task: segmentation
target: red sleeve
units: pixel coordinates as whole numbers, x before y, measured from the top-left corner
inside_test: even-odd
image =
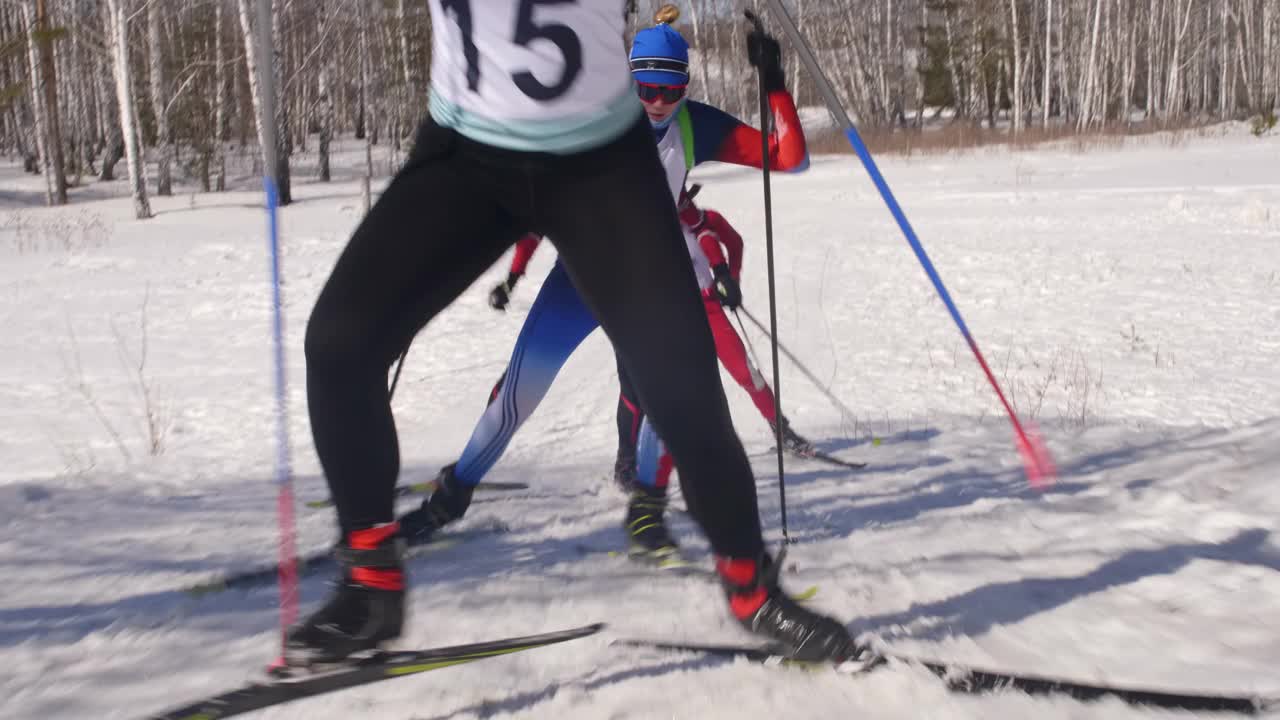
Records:
[[[528,264],[542,239],[541,236],[534,233],[529,233],[521,238],[516,244],[510,270],[511,274],[522,275],[525,273]]]
[[[698,241],[704,255],[713,269],[720,264],[725,264],[726,260],[721,251],[720,244],[720,240],[716,232],[709,228],[705,228],[697,234]]]
[[[718,238],[719,243],[723,245],[728,254],[728,263],[731,274],[737,280],[740,275],[743,257],[743,241],[741,237],[720,213],[714,210],[705,210],[706,222],[707,229],[713,232]]]
[[[681,224],[696,234],[703,227],[704,221],[704,216],[702,210],[697,207],[688,197],[683,189],[677,207]]]
[[[774,129],[769,138],[770,167],[780,171],[802,170],[808,167],[807,144],[792,97],[786,90],[774,90],[769,95],[769,103],[774,122]],[[761,132],[741,122],[728,133],[716,154],[715,160],[758,168],[762,168]]]

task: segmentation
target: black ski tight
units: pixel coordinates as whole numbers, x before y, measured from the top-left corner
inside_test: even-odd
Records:
[[[523,233],[532,230],[550,237],[580,294],[613,343],[650,418],[676,460],[690,504],[716,553],[736,557],[756,556],[763,548],[754,483],[746,454],[733,428],[718,370],[714,346],[672,200],[647,122],[642,117],[630,131],[603,147],[570,156],[505,151],[474,143],[428,120],[419,131],[411,157],[357,229],[316,301],[306,333],[308,403],[314,440],[345,532],[394,520],[392,491],[399,472],[398,442],[387,395],[387,377],[391,364],[424,326],[455,299]]]

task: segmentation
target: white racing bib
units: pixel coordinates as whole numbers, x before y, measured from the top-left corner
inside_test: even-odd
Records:
[[[623,36],[625,16],[623,0],[429,0],[433,26],[433,54],[431,76],[431,113],[436,122],[486,144],[525,151],[574,152],[601,145],[624,132],[642,112],[629,69]]]

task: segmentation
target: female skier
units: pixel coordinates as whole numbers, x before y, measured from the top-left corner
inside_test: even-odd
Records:
[[[732,427],[704,314],[698,304],[666,173],[654,153],[652,129],[643,121],[621,42],[625,17],[620,0],[589,0],[552,6],[515,0],[430,0],[433,46],[429,117],[418,131],[412,155],[359,225],[317,298],[306,332],[307,388],[313,439],[336,506],[342,540],[336,553],[342,576],[326,604],[287,632],[284,661],[292,665],[337,662],[401,635],[406,588],[400,527],[395,520],[393,491],[399,470],[397,437],[386,391],[387,370],[416,334],[529,229],[553,238],[566,287],[581,291],[579,307],[598,318],[635,382],[643,404],[675,455],[699,521],[717,557],[730,608],[744,626],[790,648],[797,657],[840,660],[860,652],[841,623],[796,605],[777,585],[777,564],[765,553],[750,464]],[[780,76],[777,47],[756,37],[751,57],[758,66]],[[608,272],[619,264],[629,269],[624,275]]]

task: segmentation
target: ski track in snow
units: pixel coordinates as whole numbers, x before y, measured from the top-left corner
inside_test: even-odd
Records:
[[[1280,695],[1280,548],[1276,481],[1280,459],[1280,137],[1257,139],[1234,124],[1176,145],[1155,135],[1081,155],[1064,146],[881,160],[881,166],[995,371],[1023,415],[1036,418],[1060,467],[1060,483],[1043,494],[1028,489],[997,402],[855,157],[816,157],[809,173],[774,176],[780,336],[856,415],[844,417],[784,359],[782,400],[797,429],[829,451],[871,463],[863,472],[788,460],[789,587],[821,586],[814,603],[903,653],[1072,679],[1184,690]],[[40,181],[7,164],[0,171],[0,565],[6,583],[0,602],[0,717],[131,719],[240,684],[272,658],[279,630],[275,587],[192,598],[178,588],[275,559],[276,539],[269,299],[261,198],[247,176],[232,193],[152,198],[156,218],[134,222],[123,182],[74,190],[67,209],[40,208]],[[579,548],[620,546],[624,498],[611,487],[616,383],[609,346],[599,333],[585,342],[490,478],[530,482],[530,491],[480,496],[461,526],[506,529],[414,560],[407,647],[460,643],[606,621],[608,630],[585,640],[263,710],[260,718],[650,718],[654,717],[1095,718],[1184,717],[1188,714],[1006,693],[973,697],[951,694],[925,672],[898,668],[855,679],[607,646],[612,637],[637,636],[721,642],[750,640],[727,616],[719,590],[705,580],[661,576]],[[504,258],[422,333],[411,349],[394,401],[406,481],[427,479],[461,450],[553,256],[541,251],[505,315],[488,310],[486,291],[506,274]],[[326,187],[295,168],[298,203],[282,211],[290,415],[301,552],[333,541],[332,511],[300,507],[326,494],[307,426],[302,340],[310,305],[360,213],[354,144],[334,163],[348,173]],[[697,172],[705,206],[721,210],[748,242],[743,282],[748,307],[768,321],[759,174],[715,165]],[[775,547],[781,538],[776,474],[766,425],[726,375],[726,391],[757,473],[765,532]],[[147,356],[143,375],[164,432],[162,454],[151,455],[137,374],[144,300]],[[671,521],[690,555],[705,558],[708,549],[684,513]],[[324,595],[325,576],[303,582],[304,609]]]

